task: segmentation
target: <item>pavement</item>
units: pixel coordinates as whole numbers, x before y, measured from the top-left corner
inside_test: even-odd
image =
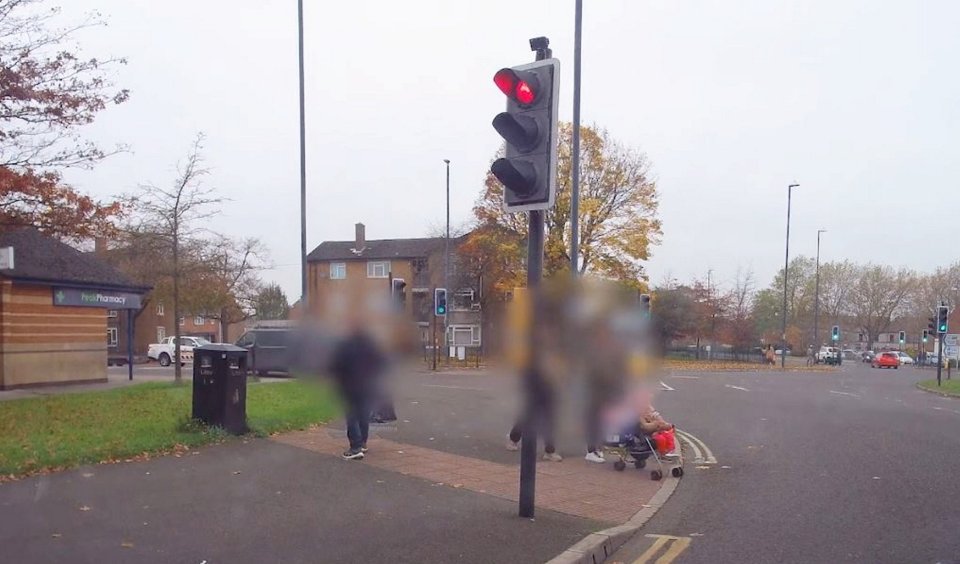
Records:
[[[365,461],[343,461],[338,457],[346,442],[338,425],[257,440],[242,440],[142,462],[92,466],[0,485],[0,541],[5,557],[17,562],[347,562],[370,561],[413,562],[545,562],[592,533],[625,522],[647,505],[664,483],[676,485],[675,477],[653,483],[645,473],[613,471],[611,464],[593,465],[582,460],[582,447],[574,437],[560,444],[571,455],[562,463],[538,463],[536,519],[517,518],[518,454],[504,449],[504,437],[516,413],[512,379],[486,373],[460,371],[448,373],[413,373],[401,377],[394,400],[399,418],[395,424],[375,426]]]
[[[960,562],[960,507],[960,482],[955,474],[960,448],[960,401],[917,390],[914,382],[933,377],[934,370],[906,367],[896,370],[878,370],[859,363],[846,363],[838,370],[826,372],[777,372],[671,373],[662,380],[671,390],[659,395],[657,406],[709,446],[718,463],[714,465],[690,465],[670,501],[608,561],[639,564],[743,562],[828,563],[851,562],[885,563]]]

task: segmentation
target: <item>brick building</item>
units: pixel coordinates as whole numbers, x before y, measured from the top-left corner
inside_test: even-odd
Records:
[[[434,289],[444,287],[444,237],[366,240],[365,225],[358,223],[355,227],[354,240],[321,242],[308,256],[308,301],[311,314],[336,319],[345,315],[352,304],[358,303],[375,294],[390,296],[393,283],[403,287],[402,301],[404,311],[420,328],[421,342],[429,343],[433,310]],[[455,238],[450,241],[450,278],[453,288],[449,289],[447,325],[450,343],[468,347],[478,347],[482,344],[481,315],[475,291],[478,285],[457,271],[455,248],[464,238]]]
[[[90,253],[85,253],[29,228],[0,235],[0,247],[13,247],[14,267],[0,272],[0,390],[60,383],[103,382],[107,377],[107,358],[110,340],[115,336],[108,323],[108,312],[115,308],[139,308],[143,294],[150,288],[136,285],[115,268]]]

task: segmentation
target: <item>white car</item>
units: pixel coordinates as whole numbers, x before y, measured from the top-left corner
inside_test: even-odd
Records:
[[[148,347],[147,357],[153,360],[157,360],[161,366],[169,366],[175,355],[175,351],[176,337],[167,337],[159,343],[151,344]],[[199,337],[182,336],[180,344],[181,360],[181,365],[186,363],[192,361],[194,347],[205,345],[211,342],[207,340]]]
[[[897,354],[899,358],[901,365],[907,365],[907,364],[911,365],[915,364],[914,359],[904,352],[898,350]]]

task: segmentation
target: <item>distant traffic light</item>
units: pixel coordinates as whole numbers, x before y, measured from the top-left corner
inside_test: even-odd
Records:
[[[831,337],[833,341],[839,341],[840,339],[840,330],[839,326],[835,325],[832,329]]]
[[[403,278],[393,278],[391,282],[391,296],[395,303],[399,304],[401,307],[405,304],[406,298],[405,289],[407,284]]]
[[[648,294],[640,294],[640,302],[641,316],[645,319],[649,318],[651,314],[651,296]]]
[[[447,312],[447,290],[444,288],[435,288],[435,316],[445,316]]]
[[[504,157],[498,159],[491,165],[491,172],[504,186],[504,209],[509,212],[552,208],[556,191],[557,162],[559,79],[559,60],[546,59],[532,63],[499,70],[494,76],[494,82],[507,97],[506,111],[499,114],[493,119],[493,126],[505,141]]]
[[[948,330],[948,306],[942,305],[938,307],[937,326],[937,332],[945,334]]]
[[[902,346],[904,344],[906,339],[906,335],[905,331],[900,331],[899,334],[899,342]]]
[[[925,329],[922,333],[922,341],[923,343],[927,343],[928,341],[929,331]]]

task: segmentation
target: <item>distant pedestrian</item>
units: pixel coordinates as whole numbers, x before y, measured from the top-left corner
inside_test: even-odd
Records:
[[[349,333],[345,337],[335,348],[330,367],[330,371],[337,384],[346,405],[346,429],[350,447],[342,455],[344,459],[363,459],[367,448],[371,410],[379,380],[386,365],[386,357],[374,338],[358,323],[352,323]]]

